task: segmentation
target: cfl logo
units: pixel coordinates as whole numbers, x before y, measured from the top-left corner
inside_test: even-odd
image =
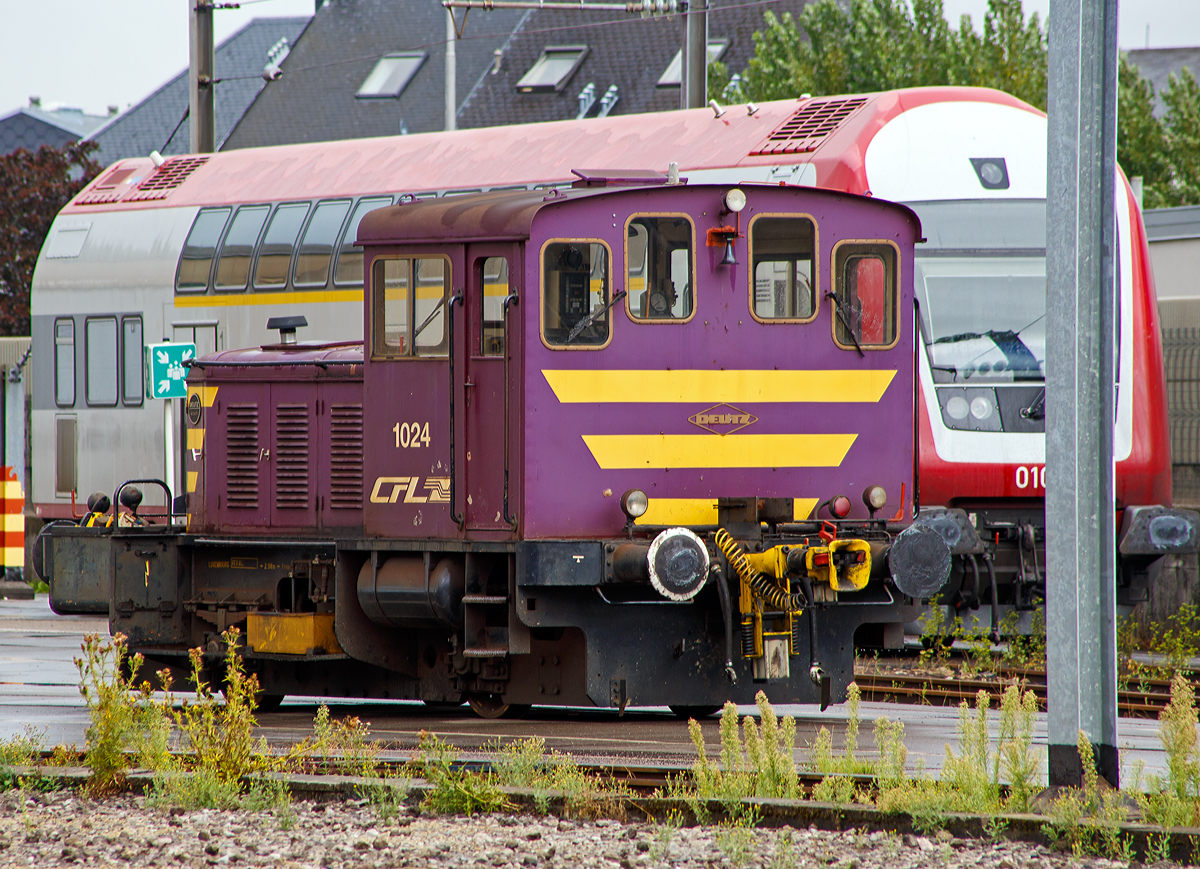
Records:
[[[381,476],[376,479],[370,497],[371,503],[382,504],[397,503],[403,493],[402,503],[450,503],[450,477],[427,477],[422,488],[421,483],[422,477],[391,477]],[[417,494],[418,490],[423,488],[426,494],[422,495]]]

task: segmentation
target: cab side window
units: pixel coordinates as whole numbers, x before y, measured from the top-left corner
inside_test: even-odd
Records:
[[[898,250],[888,242],[840,242],[835,248],[833,260],[834,288],[834,338],[838,346],[847,349],[865,348],[884,349],[893,346],[898,338]]]
[[[765,321],[806,322],[814,318],[817,307],[817,289],[814,275],[815,225],[810,218],[797,216],[758,216],[753,219],[748,233],[751,256],[751,311],[756,320]]]
[[[627,227],[626,240],[627,292],[626,304],[629,316],[637,321],[687,321],[694,311],[693,280],[693,228],[690,220],[683,216],[639,216],[631,219]]]
[[[200,210],[185,242],[177,273],[176,288],[178,292],[205,292],[208,287],[212,262],[223,230],[231,212],[229,208]]]
[[[378,357],[445,356],[447,352],[445,308],[449,281],[449,263],[441,256],[406,259],[381,259],[374,262],[372,277],[372,353]]]
[[[542,329],[544,342],[552,348],[592,348],[605,346],[611,337],[611,308],[616,299],[610,298],[608,248],[603,242],[584,240],[549,242],[543,247],[542,266]]]

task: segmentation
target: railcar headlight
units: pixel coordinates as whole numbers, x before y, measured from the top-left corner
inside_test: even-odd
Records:
[[[744,209],[747,203],[747,199],[745,193],[737,188],[735,188],[728,191],[725,196],[724,200],[726,208],[731,212],[739,212]]]
[[[970,409],[968,402],[962,396],[954,396],[947,401],[945,407],[946,412],[952,419],[961,421],[965,419]]]
[[[627,490],[620,498],[620,508],[630,521],[636,520],[648,511],[648,497],[644,491],[635,488]]]
[[[994,405],[990,399],[981,395],[975,397],[970,403],[970,411],[972,416],[976,419],[981,421],[989,419],[995,411]],[[947,409],[949,413],[949,405]]]
[[[881,509],[887,504],[887,494],[883,487],[877,485],[873,485],[866,488],[862,494],[862,499],[864,503],[872,513]]]

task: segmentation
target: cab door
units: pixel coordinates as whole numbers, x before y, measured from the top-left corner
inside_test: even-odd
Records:
[[[516,358],[512,328],[516,322],[513,278],[521,273],[516,257],[519,248],[511,244],[469,244],[466,254],[467,281],[464,295],[465,351],[463,424],[466,450],[461,476],[463,491],[460,502],[469,531],[511,531],[515,529],[515,492],[512,488],[514,441],[512,421],[519,416],[513,384],[520,381],[514,371]]]
[[[369,357],[364,373],[364,524],[367,535],[401,538],[458,537],[464,496],[451,485],[455,459],[461,462],[463,451],[454,438],[455,416],[461,415],[461,390],[452,390],[450,349],[462,339],[452,330],[449,316],[453,299],[460,294],[463,281],[462,247],[443,248],[409,248],[381,254],[372,261],[368,273],[369,306],[365,334]],[[452,380],[462,381],[457,369]],[[455,346],[455,357],[463,358]]]

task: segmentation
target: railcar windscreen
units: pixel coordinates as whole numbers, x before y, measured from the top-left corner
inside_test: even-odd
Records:
[[[293,251],[309,207],[308,203],[291,203],[281,205],[277,208],[268,225],[255,267],[254,288],[277,289],[285,286],[291,266]]]
[[[196,291],[201,292],[207,291],[213,258],[223,230],[231,212],[230,208],[200,210],[185,242],[178,270],[176,289],[182,292]]]
[[[545,342],[552,347],[595,347],[607,345],[610,336],[611,308],[616,299],[610,299],[609,285],[608,248],[602,243],[583,240],[546,243],[543,254],[542,293],[542,325]]]
[[[844,349],[884,349],[893,345],[898,338],[897,250],[887,242],[841,242],[834,249],[834,331],[836,343]]]
[[[373,305],[372,348],[376,357],[441,356],[447,355],[445,308],[449,278],[449,262],[440,256],[410,259],[379,259],[374,264],[372,280]]]
[[[693,282],[693,225],[688,217],[680,216],[641,216],[631,219],[627,228],[626,254],[627,272],[627,308],[630,316],[637,321],[687,321],[694,311]]]
[[[756,320],[806,322],[813,319],[817,310],[817,288],[813,273],[815,242],[815,224],[808,217],[756,216],[750,225],[749,236],[753,282],[752,310]]]
[[[330,264],[337,237],[350,207],[350,199],[319,202],[305,232],[299,249],[293,282],[296,287],[324,287],[329,279]]]

